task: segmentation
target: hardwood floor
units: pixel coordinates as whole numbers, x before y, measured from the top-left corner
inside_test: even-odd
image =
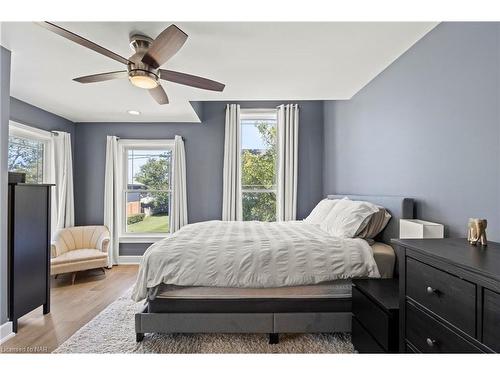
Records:
[[[79,329],[88,322],[107,306],[119,297],[134,284],[137,275],[138,265],[120,265],[106,271],[106,276],[99,270],[94,270],[78,273],[75,284],[71,286],[71,275],[60,275],[57,279],[51,278],[51,312],[43,316],[41,307],[22,317],[19,321],[18,334],[0,346],[0,352],[7,353],[50,353]]]

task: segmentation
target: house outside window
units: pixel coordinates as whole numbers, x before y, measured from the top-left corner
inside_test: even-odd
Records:
[[[8,172],[20,172],[26,174],[26,182],[38,184],[50,181],[50,154],[52,151],[51,136],[50,132],[28,126],[11,121],[9,125],[8,158]]]
[[[172,196],[171,192],[173,140],[163,140],[145,141],[139,140],[119,140],[122,171],[122,201],[120,205],[122,221],[120,237],[122,242],[128,242],[127,239],[146,240],[155,240],[166,236],[170,233],[169,216]]]
[[[243,220],[272,221],[276,221],[276,202],[277,188],[276,184],[277,172],[277,143],[276,139],[277,119],[276,110],[241,110],[241,176]]]

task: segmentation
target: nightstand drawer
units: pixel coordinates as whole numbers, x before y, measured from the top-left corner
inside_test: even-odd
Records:
[[[469,282],[418,261],[411,258],[406,258],[406,295],[457,327],[474,337],[475,333],[476,321],[475,317],[476,289],[475,285]]]
[[[389,315],[380,308],[362,292],[355,287],[352,287],[352,313],[363,325],[379,343],[385,350],[389,350]]]
[[[351,331],[352,338],[352,342],[355,349],[360,353],[385,353],[385,351],[362,325],[353,316],[352,323],[352,333]]]
[[[484,288],[483,303],[483,342],[492,349],[497,352],[500,352],[500,294]]]
[[[408,341],[420,351],[424,353],[480,353],[481,351],[473,345],[446,327],[436,320],[414,306],[410,303],[406,303],[406,337]]]

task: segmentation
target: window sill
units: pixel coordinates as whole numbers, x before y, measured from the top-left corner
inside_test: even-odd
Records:
[[[119,237],[119,243],[154,243],[162,239],[166,238],[170,236],[170,234],[153,234],[151,235],[124,235]]]

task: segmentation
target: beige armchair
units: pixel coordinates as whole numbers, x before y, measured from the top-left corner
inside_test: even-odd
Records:
[[[56,232],[53,238],[51,248],[51,275],[58,275],[64,273],[72,273],[72,283],[74,283],[77,272],[90,269],[100,269],[105,273],[105,268],[108,264],[108,249],[110,238],[110,234],[106,226],[80,226],[61,229]]]

